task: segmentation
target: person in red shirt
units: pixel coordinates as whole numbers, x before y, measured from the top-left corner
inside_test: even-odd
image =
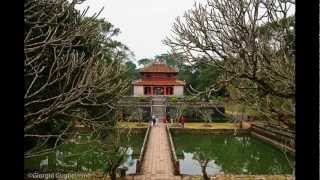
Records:
[[[167,119],[166,121],[166,116],[163,116],[162,121],[165,125],[166,123]]]
[[[182,128],[184,128],[184,124],[186,121],[186,119],[183,115],[180,120],[180,122],[182,126]]]

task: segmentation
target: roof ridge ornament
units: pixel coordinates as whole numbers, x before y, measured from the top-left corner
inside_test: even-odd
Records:
[[[145,73],[150,73],[155,72],[155,73],[159,72],[164,73],[176,73],[178,72],[177,68],[173,67],[172,67],[169,65],[165,63],[158,60],[153,60],[155,61],[151,64],[142,68],[140,72]]]
[[[164,60],[158,59],[157,58],[154,62],[154,64],[166,64]]]

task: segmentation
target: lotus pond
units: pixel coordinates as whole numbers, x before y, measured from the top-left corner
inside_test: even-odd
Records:
[[[176,132],[172,131],[172,136],[177,156],[179,160],[181,174],[192,175],[202,175],[202,171],[200,163],[207,166],[201,166],[205,168],[208,175],[227,174],[250,174],[254,175],[269,174],[292,174],[293,170],[294,158],[280,150],[273,147],[273,146],[248,135],[235,136],[231,135],[218,135],[196,134],[181,132]]]
[[[70,172],[68,171],[77,172],[92,172],[99,171],[104,172],[108,168],[108,164],[107,159],[112,159],[112,156],[117,156],[110,153],[110,150],[114,149],[114,146],[108,145],[110,142],[114,142],[114,136],[110,135],[103,140],[98,140],[89,136],[80,135],[71,139],[67,142],[58,146],[55,151],[44,155],[27,158],[24,161],[25,171],[59,171]],[[123,148],[121,145],[125,144],[126,150],[124,151],[126,155],[124,156],[125,158],[121,166],[127,168],[126,174],[136,174],[136,162],[139,157],[146,130],[141,132],[135,133],[129,136],[121,135],[119,141],[120,145],[120,149]]]

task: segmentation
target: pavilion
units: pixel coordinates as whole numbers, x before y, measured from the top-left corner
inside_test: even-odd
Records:
[[[183,96],[184,92],[184,87],[186,83],[183,81],[175,79],[178,73],[178,72],[175,68],[171,67],[164,63],[160,62],[155,62],[150,65],[143,68],[140,72],[141,79],[137,80],[132,83],[134,87],[133,90],[134,90],[133,95],[136,96]]]

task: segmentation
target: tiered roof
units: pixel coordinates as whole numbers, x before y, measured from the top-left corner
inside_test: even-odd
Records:
[[[146,85],[150,86],[155,85],[185,85],[185,82],[180,80],[172,79],[161,79],[157,80],[153,79],[140,79],[133,82],[134,85]]]
[[[178,80],[174,78],[158,77],[152,77],[148,78],[145,78],[137,80],[131,83],[134,85],[145,85],[149,86],[164,85],[175,85],[182,86],[186,84],[185,81]],[[178,73],[178,72],[175,68],[171,67],[166,64],[160,62],[156,62],[140,70],[140,73]]]
[[[151,65],[144,68],[139,72],[144,73],[150,73],[152,72],[161,73],[159,72],[164,73],[177,73],[177,70],[174,68],[167,65],[167,64],[157,62],[152,64]]]

